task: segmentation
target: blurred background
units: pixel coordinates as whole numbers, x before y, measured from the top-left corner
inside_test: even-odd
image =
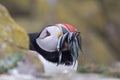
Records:
[[[103,64],[107,65],[111,64],[115,62],[119,62],[120,60],[120,14],[120,0],[0,0],[0,3],[7,7],[11,15],[20,26],[22,27],[29,33],[41,31],[42,28],[48,25],[50,25],[58,23],[67,23],[77,27],[78,29],[82,34],[82,43],[84,54],[85,55],[80,55],[79,60],[79,64],[93,63],[98,64]]]

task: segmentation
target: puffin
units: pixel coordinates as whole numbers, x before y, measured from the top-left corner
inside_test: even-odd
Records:
[[[42,63],[44,67],[45,72],[50,73],[55,72],[53,73],[58,72],[63,72],[68,70],[77,71],[78,63],[78,59],[79,51],[80,49],[82,53],[81,42],[81,34],[77,29],[77,28],[69,24],[64,23],[66,24],[58,23],[60,24],[49,25],[45,27],[39,32],[34,33],[30,33],[28,34],[29,36],[30,41],[29,48],[31,50],[37,52],[37,54]]]

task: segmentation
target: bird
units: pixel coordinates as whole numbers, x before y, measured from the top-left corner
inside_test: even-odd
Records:
[[[28,34],[29,36],[30,41],[29,48],[29,49],[33,51],[36,51],[38,56],[39,56],[39,58],[43,64],[45,71],[45,72],[50,73],[55,72],[53,73],[60,72],[61,72],[69,70],[77,71],[78,65],[78,59],[77,61],[79,53],[79,48],[82,52],[81,43],[81,34],[77,29],[77,28],[69,24],[65,23],[57,23],[59,24],[49,25],[45,27],[39,32],[34,33],[30,33]]]

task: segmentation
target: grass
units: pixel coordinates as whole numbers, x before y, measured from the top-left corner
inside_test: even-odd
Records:
[[[92,64],[90,65],[84,65],[80,66],[79,65],[78,72],[83,73],[96,73],[101,74],[107,76],[115,77],[120,78],[120,68],[107,66],[102,65],[98,65]]]

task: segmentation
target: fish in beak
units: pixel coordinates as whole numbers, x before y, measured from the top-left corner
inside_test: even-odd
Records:
[[[82,53],[83,51],[82,52],[81,41],[81,37],[80,32],[74,31],[67,31],[67,32],[63,34],[60,36],[59,37],[59,38],[57,46],[57,50],[59,55],[58,56],[58,63],[57,64],[58,66],[61,62],[63,53],[61,52],[69,50],[67,51],[69,51],[71,56],[72,56],[74,65],[76,64],[76,60],[77,60],[79,54],[78,53],[79,49],[80,49]]]

